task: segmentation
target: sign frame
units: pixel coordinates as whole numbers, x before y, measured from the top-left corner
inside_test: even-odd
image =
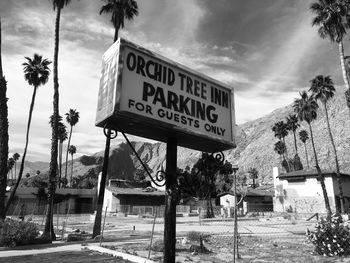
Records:
[[[179,146],[206,152],[215,152],[227,150],[236,147],[235,138],[234,90],[234,89],[218,81],[162,56],[126,40],[120,38],[104,53],[103,57],[96,117],[96,126],[111,128],[133,135],[164,142],[169,138],[173,137],[177,138]],[[219,121],[228,122],[225,132],[227,131],[226,138],[221,138],[216,134],[211,136],[195,129],[188,128],[143,115],[133,112],[125,110],[125,97],[128,92],[126,73],[126,51],[131,50],[161,63],[167,67],[194,77],[212,85],[223,91],[228,93],[229,98],[227,111],[228,119]]]

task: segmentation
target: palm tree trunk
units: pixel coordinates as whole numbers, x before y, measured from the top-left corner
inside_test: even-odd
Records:
[[[294,139],[294,143],[295,147],[296,155],[298,154],[297,143],[295,131],[293,131]]]
[[[72,134],[72,130],[73,126],[71,124],[70,132],[69,136],[68,141],[66,152],[66,156],[65,169],[65,180],[67,180],[68,164],[68,156],[70,143]]]
[[[332,146],[335,157],[336,169],[338,186],[339,188],[339,193],[341,213],[344,213],[344,199],[342,183],[340,172],[340,170],[337,153],[336,148],[332,134],[330,126],[328,112],[326,103],[323,103],[324,106],[326,119],[328,131]]]
[[[25,160],[28,146],[29,138],[29,134],[32,116],[33,111],[34,107],[35,99],[36,95],[37,87],[34,87],[30,107],[28,121],[27,125],[26,138],[25,146],[24,151],[21,162],[20,169],[16,183],[7,201],[5,209],[5,213],[7,213],[10,206],[13,200],[17,189],[21,180],[23,173]]]
[[[62,154],[63,142],[60,141],[59,144],[58,152],[59,156],[59,176],[58,185],[59,189],[61,187],[62,171]]]
[[[285,137],[283,137],[283,142],[285,146],[285,156],[287,163],[287,167],[288,165],[289,172],[291,172],[291,169],[288,157],[288,153],[287,148],[285,141]]]
[[[309,163],[307,150],[306,143],[304,143],[305,152],[306,156],[306,158],[308,169],[310,168]]]
[[[331,212],[330,203],[329,205],[329,200],[327,192],[324,181],[324,177],[318,163],[318,160],[314,142],[312,128],[310,123],[308,123],[309,125],[311,141],[312,141],[312,145],[314,153],[315,160],[316,166],[317,171],[319,180],[320,181],[323,194],[324,198],[325,205],[327,212],[328,218],[330,218]]]
[[[5,204],[6,197],[7,175],[8,145],[9,136],[8,133],[8,112],[6,92],[7,90],[7,83],[3,74],[2,66],[1,45],[1,18],[0,20],[0,219],[4,219],[6,217]]]
[[[61,8],[57,7],[56,19],[55,24],[55,39],[54,62],[54,78],[53,76],[54,82],[53,111],[52,139],[51,140],[51,155],[49,175],[48,198],[48,208],[46,212],[46,215],[44,231],[42,235],[43,239],[52,241],[57,239],[56,238],[53,227],[53,206],[56,186],[57,172],[58,164],[57,166],[58,148],[58,127],[59,105],[59,94],[58,71],[58,63],[59,41],[59,29]]]
[[[73,168],[73,154],[71,154],[71,169],[70,184],[71,188],[72,186],[72,182]]]
[[[117,18],[116,17],[117,21],[115,28],[114,41],[115,43],[118,39],[118,32],[120,27],[120,23],[118,17]]]
[[[343,43],[341,39],[338,44],[340,61],[341,67],[344,83],[347,89],[345,93],[346,102],[349,109],[350,111],[350,90],[349,79],[346,70],[345,65],[344,52]]]

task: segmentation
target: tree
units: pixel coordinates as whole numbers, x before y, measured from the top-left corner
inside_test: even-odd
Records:
[[[283,142],[279,140],[279,141],[274,144],[274,151],[280,155],[280,160],[282,165],[282,161],[285,160],[284,154],[285,152],[285,148],[286,148],[284,143]]]
[[[58,134],[59,112],[59,93],[58,70],[58,63],[59,41],[59,30],[60,22],[61,10],[70,3],[70,0],[53,0],[53,8],[55,12],[56,10],[55,28],[54,60],[53,73],[54,84],[53,107],[53,122],[52,126],[51,147],[51,151],[49,173],[48,202],[48,209],[46,210],[46,214],[44,230],[42,236],[43,240],[55,240],[56,238],[53,228],[53,204],[56,186],[58,165],[57,161],[58,157]]]
[[[273,133],[274,131],[274,136],[283,142],[285,149],[284,153],[286,166],[284,166],[288,168],[286,170],[287,172],[291,171],[291,168],[289,162],[287,148],[285,141],[285,138],[288,134],[288,128],[287,124],[283,121],[278,121],[280,122],[275,123],[273,127],[272,128]]]
[[[343,193],[342,182],[340,173],[340,169],[337,152],[332,133],[330,125],[328,111],[327,106],[327,102],[334,96],[335,90],[332,79],[328,76],[319,75],[311,80],[311,86],[309,91],[311,91],[316,100],[320,100],[324,108],[325,113],[328,132],[333,150],[334,155],[335,159],[337,178],[339,189],[339,194],[341,209],[341,213],[344,213],[344,198]]]
[[[13,169],[15,162],[13,158],[11,156],[8,160],[7,166],[8,168],[8,173],[12,174],[11,175],[11,179],[13,179]]]
[[[319,166],[315,145],[313,137],[313,133],[312,129],[311,122],[317,118],[317,113],[318,105],[316,101],[313,96],[308,96],[307,92],[305,91],[300,93],[301,98],[294,100],[293,106],[294,110],[298,117],[300,121],[306,121],[309,127],[311,139],[314,155],[315,160],[316,168],[323,193],[326,208],[328,215],[331,215],[331,210],[330,206],[327,192],[324,181],[324,177],[321,170]]]
[[[22,178],[26,156],[28,148],[30,128],[37,90],[39,86],[46,84],[49,78],[50,70],[48,66],[52,63],[48,60],[37,54],[34,54],[33,59],[26,57],[27,62],[23,63],[24,69],[24,76],[29,85],[33,86],[33,92],[29,111],[29,115],[27,125],[25,144],[24,151],[22,155],[22,159],[21,161],[20,168],[16,183],[12,190],[8,200],[6,204],[6,212],[7,212],[13,199],[14,199],[15,193],[19,185]]]
[[[68,139],[68,134],[66,128],[66,127],[60,120],[58,129],[59,147],[59,183],[59,187],[61,187],[62,171],[62,162],[63,146],[63,142]]]
[[[299,133],[299,139],[303,142],[305,150],[306,159],[308,168],[309,168],[308,154],[307,151],[306,143],[309,138],[309,136],[306,130],[301,130]]]
[[[0,19],[0,220],[5,219],[6,216],[5,205],[7,181],[7,177],[8,169],[7,171],[8,152],[9,148],[8,143],[9,138],[8,131],[8,117],[7,94],[6,96],[7,90],[7,82],[3,74],[2,64],[1,41],[1,16]]]
[[[248,169],[248,174],[249,172],[250,177],[253,181],[253,189],[257,188],[256,187],[255,181],[258,177],[258,173],[259,174],[257,169],[256,168],[252,168],[252,167]]]
[[[138,6],[136,1],[134,0],[104,0],[106,4],[102,6],[99,13],[100,15],[104,13],[108,14],[111,13],[111,23],[112,23],[115,30],[114,38],[114,42],[116,42],[118,38],[118,33],[120,28],[124,28],[124,19],[131,20],[136,16],[138,15]]]
[[[73,156],[76,152],[76,147],[77,146],[71,145],[68,150],[68,151],[71,156],[71,169],[70,184],[72,188],[73,169]]]
[[[14,153],[12,157],[14,160],[15,175],[15,179],[17,177],[16,168],[16,164],[19,158],[20,158],[20,154],[16,153]]]
[[[311,12],[315,14],[315,16],[312,21],[312,26],[318,26],[318,33],[322,39],[328,38],[332,42],[336,42],[338,45],[339,55],[342,73],[344,82],[347,89],[345,95],[347,105],[350,110],[350,91],[349,80],[346,72],[344,55],[343,40],[344,36],[346,35],[350,20],[349,12],[350,8],[350,0],[318,0],[310,5]]]
[[[296,115],[294,113],[293,115],[289,115],[286,120],[287,121],[286,126],[287,124],[287,130],[291,131],[293,132],[294,140],[295,152],[297,156],[298,153],[296,137],[296,131],[300,126],[299,122],[298,124],[298,119]]]
[[[115,29],[114,40],[113,42],[116,42],[118,38],[118,34],[120,27],[124,28],[124,19],[130,20],[136,15],[138,15],[138,8],[136,0],[105,0],[106,5],[102,6],[99,13],[112,13],[111,21]],[[104,166],[106,166],[102,171],[100,186],[96,207],[96,215],[94,224],[93,229],[93,237],[99,235],[101,231],[102,211],[103,202],[104,198],[104,190],[107,178],[107,171],[108,159],[109,158],[104,158]],[[107,134],[105,152],[106,157],[109,155],[110,141],[110,137],[112,133],[111,129],[108,129]]]
[[[79,121],[80,115],[79,117],[79,112],[76,111],[76,109],[70,109],[68,113],[65,114],[67,123],[70,125],[70,130],[67,147],[66,155],[65,172],[65,179],[67,179],[68,160],[68,156],[70,145],[71,138],[73,129],[73,125],[74,127]]]

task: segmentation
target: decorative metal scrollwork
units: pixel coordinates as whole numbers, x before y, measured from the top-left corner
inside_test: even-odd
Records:
[[[117,137],[118,134],[116,130],[111,128],[108,128],[106,125],[103,129],[104,135],[107,137],[109,137],[109,139],[113,139]],[[109,129],[111,130],[109,135],[108,133]]]
[[[133,146],[129,140],[126,135],[120,127],[118,127],[118,131],[119,129],[125,139],[132,150],[137,158],[140,162],[142,166],[151,180],[156,186],[161,187],[165,185],[165,173],[163,170],[157,171],[155,178],[151,175],[148,169],[142,160]]]
[[[216,159],[215,160],[221,163],[224,163],[225,159],[224,153],[220,151],[221,152],[214,152],[210,155],[212,156]]]

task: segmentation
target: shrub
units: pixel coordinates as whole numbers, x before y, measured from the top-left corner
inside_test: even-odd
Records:
[[[207,241],[210,237],[210,235],[208,234],[203,234],[199,232],[193,231],[189,231],[191,232],[188,232],[186,236],[189,241],[198,242],[200,242],[200,237],[202,237],[202,240]]]
[[[163,252],[164,248],[164,243],[163,239],[156,239],[158,240],[154,240],[152,244],[151,249],[153,251],[159,252]],[[148,244],[147,250],[149,250],[149,246]]]
[[[0,238],[0,245],[5,246],[12,247],[20,245],[24,245],[37,243],[37,239],[39,235],[39,231],[37,225],[31,222],[25,221],[21,221],[9,218],[7,218],[2,222],[0,224],[0,228],[2,228],[3,234]]]
[[[315,226],[315,230],[308,233],[308,238],[315,246],[315,252],[321,255],[328,256],[341,256],[350,254],[350,234],[349,229],[346,224],[344,224],[341,216],[337,214],[333,214],[330,219],[321,218]]]

